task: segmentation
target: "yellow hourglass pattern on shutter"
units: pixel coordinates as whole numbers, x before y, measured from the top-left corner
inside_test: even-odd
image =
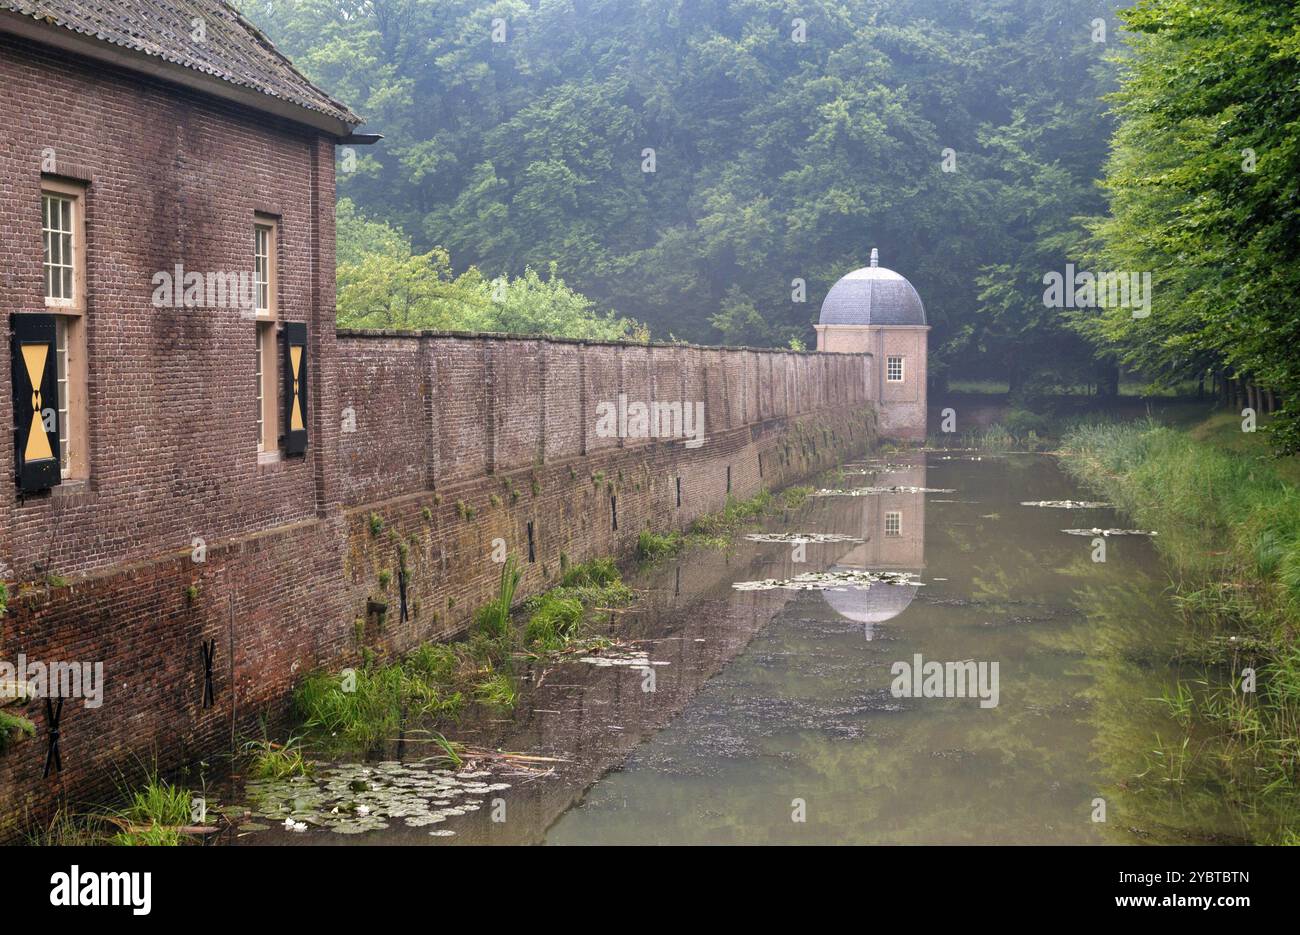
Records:
[[[293,392],[293,399],[291,415],[291,430],[300,431],[305,429],[300,403],[301,399],[299,388],[300,368],[303,349],[301,346],[290,346],[290,357],[292,370]]]
[[[32,388],[32,421],[24,454],[24,461],[52,459],[54,455],[45,428],[42,416],[43,402],[40,391],[49,350],[49,344],[22,344],[22,354]]]

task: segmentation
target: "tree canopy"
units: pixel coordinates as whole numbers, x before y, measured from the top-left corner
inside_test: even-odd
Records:
[[[933,326],[931,373],[989,368],[1022,379],[1092,366],[1088,344],[1040,299],[1042,270],[1061,267],[1081,236],[1076,216],[1099,213],[1103,203],[1092,182],[1100,173],[1110,129],[1099,97],[1106,88],[1105,42],[1096,41],[1094,19],[1117,25],[1106,3],[1063,0],[644,0],[248,0],[244,10],[314,79],[358,110],[385,139],[373,149],[357,148],[355,171],[340,173],[340,192],[408,237],[417,256],[441,246],[455,271],[476,267],[491,275],[555,268],[569,285],[603,308],[645,322],[658,338],[773,345],[810,341],[821,299],[837,277],[865,263],[871,247],[918,288]]]
[[[424,254],[415,254],[407,237],[389,225],[362,217],[349,198],[338,202],[337,240],[338,324],[342,327],[411,330],[456,330],[548,335],[606,340],[646,340],[649,332],[636,322],[596,310],[591,300],[569,288],[558,276],[553,262],[545,279],[529,266],[517,278],[502,274],[489,280],[474,267],[459,275],[453,274],[447,250],[437,247]]]
[[[1215,366],[1281,393],[1285,409],[1272,427],[1279,449],[1295,451],[1300,445],[1294,398],[1300,387],[1300,318],[1295,309],[1300,287],[1300,35],[1300,12],[1290,0],[1144,0],[1124,13],[1128,53],[1119,57],[1120,88],[1112,97],[1120,119],[1105,174],[1109,213],[1092,221],[1097,261],[1122,269],[1151,271],[1153,281],[1151,314],[1142,319],[1117,308],[1084,323],[1084,329],[1130,364],[1168,382]]]

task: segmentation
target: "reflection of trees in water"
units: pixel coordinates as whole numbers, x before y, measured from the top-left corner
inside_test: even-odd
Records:
[[[1108,574],[1103,578],[1082,567],[1074,603],[1090,618],[1086,632],[1076,632],[1081,670],[1087,674],[1094,752],[1103,769],[1106,785],[1100,793],[1108,802],[1107,835],[1124,842],[1179,843],[1202,841],[1274,842],[1300,819],[1300,804],[1292,787],[1268,788],[1271,777],[1257,775],[1251,758],[1233,750],[1215,725],[1192,714],[1181,718],[1163,698],[1177,698],[1180,682],[1204,698],[1207,685],[1228,684],[1230,667],[1205,667],[1184,654],[1196,636],[1171,606],[1169,595],[1145,574]]]
[[[636,752],[630,769],[608,778],[590,794],[590,815],[571,814],[561,836],[568,840],[799,842],[1089,843],[1254,838],[1286,821],[1272,805],[1215,777],[1192,772],[1178,785],[1148,771],[1157,736],[1181,743],[1182,729],[1156,699],[1177,679],[1173,660],[1185,629],[1165,594],[1166,577],[1147,542],[1110,542],[1107,564],[1093,564],[1087,543],[1059,534],[1059,516],[1010,505],[1023,499],[1078,495],[1046,458],[991,469],[961,465],[960,484],[932,465],[925,486],[962,487],[955,499],[980,501],[929,506],[922,564],[950,580],[920,588],[910,605],[877,624],[874,641],[865,641],[857,613],[839,614],[822,592],[799,592],[739,656],[699,690],[681,719]],[[995,710],[980,709],[974,699],[895,700],[889,694],[891,664],[916,652],[934,660],[1001,660],[1001,703]],[[865,531],[870,542],[884,516],[879,505],[823,499],[787,518],[786,531]],[[833,564],[879,564],[887,555],[833,544],[815,553]],[[1091,800],[1100,794],[1108,803],[1108,823],[1091,822]],[[807,823],[789,820],[794,797],[807,800]],[[744,567],[746,578],[778,569]],[[912,506],[897,500],[907,521]]]

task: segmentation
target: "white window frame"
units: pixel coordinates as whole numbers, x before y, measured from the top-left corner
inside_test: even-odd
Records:
[[[887,511],[884,515],[884,535],[889,538],[901,537],[901,519],[902,515],[901,511]]]
[[[886,363],[886,382],[893,383],[901,383],[905,381],[905,357],[902,355],[888,355]],[[897,377],[893,376],[894,363],[897,363]]]
[[[79,236],[82,226],[81,192],[69,186],[46,179],[42,185],[41,199],[42,225],[42,269],[44,285],[45,306],[52,309],[80,311],[84,269],[83,237]],[[56,205],[60,207],[57,220],[51,223],[51,208]],[[52,289],[53,282],[52,271],[58,271],[59,289]],[[64,290],[65,270],[69,288]],[[60,209],[67,205],[65,228],[64,211]]]
[[[259,214],[255,216],[253,247],[254,260],[256,352],[255,361],[257,452],[261,460],[275,460],[279,453],[279,360],[277,336],[278,304],[278,220]]]
[[[60,473],[63,479],[83,480],[89,477],[88,371],[86,341],[86,252],[85,185],[43,176],[41,183],[42,273],[45,309],[56,317],[56,361],[57,369]],[[71,270],[71,294],[51,296],[50,269]],[[50,226],[49,205],[68,204],[66,229],[61,210],[58,227]],[[54,253],[52,235],[59,237],[57,264],[47,263]],[[59,293],[64,292],[61,272]]]
[[[277,283],[276,278],[276,243],[277,225],[273,220],[258,218],[254,226],[254,295],[255,317],[266,320],[274,320],[276,316]]]

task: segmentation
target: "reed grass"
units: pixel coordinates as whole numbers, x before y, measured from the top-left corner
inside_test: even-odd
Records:
[[[295,693],[297,717],[312,740],[326,748],[376,755],[417,717],[437,723],[458,720],[469,702],[504,711],[516,706],[520,692],[513,672],[516,658],[563,651],[591,640],[589,619],[598,610],[627,602],[632,596],[612,559],[599,559],[566,568],[558,586],[514,608],[521,572],[513,556],[503,565],[495,597],[475,613],[465,640],[424,643],[400,658],[386,662],[367,656],[361,666],[343,673],[317,672],[307,675]]]
[[[1182,650],[1192,672],[1156,702],[1187,733],[1182,742],[1159,741],[1149,772],[1168,782],[1183,782],[1189,775],[1221,789],[1255,818],[1246,820],[1255,840],[1280,841],[1285,825],[1300,815],[1300,562],[1300,489],[1283,478],[1262,443],[1222,447],[1149,419],[1137,422],[1079,424],[1063,438],[1060,449],[1064,469],[1105,497],[1138,526],[1159,532],[1154,545],[1172,568],[1173,597],[1187,624]],[[1249,670],[1254,671],[1254,691],[1247,690]]]

